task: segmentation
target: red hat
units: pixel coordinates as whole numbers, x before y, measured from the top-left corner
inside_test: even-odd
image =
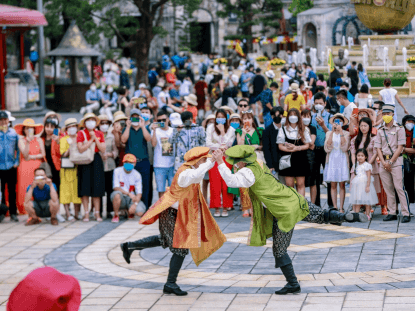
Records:
[[[78,311],[81,303],[81,289],[78,280],[72,276],[63,274],[51,267],[43,267],[32,271],[16,286],[10,295],[7,305],[7,311],[58,311],[62,310],[69,311]]]

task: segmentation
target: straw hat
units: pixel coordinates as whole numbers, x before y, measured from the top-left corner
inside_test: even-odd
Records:
[[[113,121],[114,123],[122,120],[128,120],[128,118],[123,114],[118,114],[116,117],[114,114],[114,121]]]
[[[114,118],[118,116],[119,115],[125,116],[125,113],[122,111],[117,111],[113,114]]]
[[[237,113],[233,113],[232,115],[231,113],[229,120],[230,120],[234,118],[239,118],[237,119],[242,120],[240,115]]]
[[[232,114],[234,113],[233,109],[232,109],[229,107],[225,105],[226,106],[221,106],[220,109],[222,109],[226,111],[229,111],[231,115]]]
[[[188,103],[192,105],[196,106],[198,105],[197,100],[197,96],[195,94],[191,94],[187,96],[184,96],[184,100]]]
[[[44,118],[43,120],[43,124],[45,124],[45,122],[48,118],[55,117],[58,119],[59,123],[63,120],[62,119],[61,115],[53,111],[50,111],[46,113]]]
[[[210,148],[208,147],[195,147],[186,152],[184,156],[184,160],[187,161],[183,164],[190,166],[196,164],[200,159],[205,158],[211,158],[212,156],[213,155],[209,154]]]
[[[213,114],[208,115],[205,119],[207,121],[214,119],[216,119],[215,115]]]
[[[79,127],[84,128],[85,128],[85,122],[86,120],[91,118],[95,119],[96,123],[96,126],[98,126],[100,122],[100,119],[93,113],[86,113],[82,119],[81,120],[79,124]]]
[[[332,125],[334,123],[334,119],[339,118],[343,120],[343,126],[348,124],[349,122],[347,118],[342,114],[341,113],[337,113],[333,115],[329,120],[329,121]]]
[[[67,118],[69,119],[65,120],[64,127],[64,131],[66,131],[66,130],[69,126],[78,125],[78,122],[76,118]]]
[[[299,89],[299,84],[295,83],[292,83],[289,88],[289,90],[290,90],[294,92],[298,91]]]
[[[110,122],[111,125],[112,123],[113,122],[109,119],[108,115],[104,114],[106,115],[99,115],[98,117],[101,123],[103,121]]]
[[[43,130],[43,125],[41,124],[36,124],[34,120],[32,119],[25,119],[22,124],[19,124],[14,127],[16,133],[22,136],[25,136],[23,129],[26,127],[30,127],[34,128],[35,133],[34,135],[40,134]]]

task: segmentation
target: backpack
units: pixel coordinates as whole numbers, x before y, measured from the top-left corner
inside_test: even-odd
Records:
[[[208,66],[204,63],[202,63],[202,67],[201,70],[203,75],[206,75],[207,74]]]

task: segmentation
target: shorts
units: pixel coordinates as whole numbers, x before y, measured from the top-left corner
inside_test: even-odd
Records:
[[[45,218],[50,217],[51,217],[49,202],[49,200],[45,200],[43,201],[32,201],[33,203],[33,207],[35,211],[37,217]]]
[[[170,186],[172,182],[174,175],[174,167],[166,168],[154,167],[155,179],[156,179],[157,191],[160,192],[165,192],[166,190],[166,182],[168,182],[168,186]]]
[[[120,210],[128,210],[133,203],[132,199],[127,195],[126,195],[119,191],[114,191],[113,193],[112,191],[110,198],[113,203],[113,201],[115,197],[115,195],[119,194],[121,197],[121,201]],[[137,204],[136,209],[136,213],[144,213],[146,210],[146,208],[143,202],[141,201]]]

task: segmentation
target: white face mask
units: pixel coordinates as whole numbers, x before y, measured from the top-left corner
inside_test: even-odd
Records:
[[[298,117],[296,116],[289,116],[289,121],[291,124],[299,122],[298,121]]]
[[[286,122],[286,118],[282,118],[281,123],[281,125],[284,125]]]
[[[90,90],[94,92],[95,90],[96,92],[96,86],[92,86],[91,85]]]
[[[112,93],[113,92],[113,88],[111,87],[107,89],[108,93]]]
[[[310,124],[311,120],[311,118],[304,118],[302,119],[304,124],[304,125],[308,126]]]
[[[323,110],[324,106],[320,104],[316,104],[318,105],[314,105],[315,109],[318,111],[319,111]]]
[[[68,134],[72,136],[76,134],[77,133],[77,129],[76,127],[72,127],[68,129],[67,132]]]
[[[408,131],[412,131],[415,125],[415,124],[411,123],[406,123],[405,126]]]
[[[104,125],[100,125],[100,130],[105,133],[106,132],[108,131],[109,125],[107,124],[102,124]]]
[[[132,122],[131,125],[134,126],[139,126],[139,122]]]
[[[90,130],[93,130],[96,126],[96,121],[94,120],[88,120],[90,121],[86,121],[85,124],[86,128]]]

